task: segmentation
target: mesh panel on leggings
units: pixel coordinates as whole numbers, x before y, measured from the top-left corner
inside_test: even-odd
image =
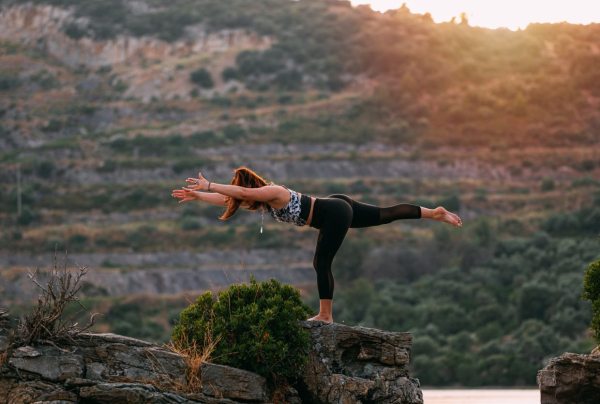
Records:
[[[331,269],[331,266],[335,253],[320,253],[314,255],[313,265],[317,273],[317,282],[319,295],[320,299],[332,299],[334,287],[334,280]]]
[[[384,208],[380,208],[380,224],[384,224],[389,223],[396,220],[403,219],[417,219],[421,218],[421,211],[420,206],[409,204],[399,204],[393,206]]]

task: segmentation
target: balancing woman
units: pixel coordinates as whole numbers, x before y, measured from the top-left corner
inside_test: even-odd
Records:
[[[262,209],[263,217],[265,208],[278,222],[289,222],[298,226],[307,225],[319,230],[313,264],[317,274],[317,282],[320,301],[320,311],[318,315],[309,319],[329,322],[333,322],[332,313],[332,301],[334,286],[331,265],[336,253],[340,247],[349,228],[358,228],[374,226],[390,223],[396,220],[426,218],[448,223],[454,226],[463,227],[459,217],[440,206],[435,209],[429,209],[415,205],[403,203],[389,207],[380,207],[360,202],[342,194],[335,194],[322,198],[301,194],[282,185],[277,185],[272,182],[268,183],[253,171],[245,167],[237,168],[230,186],[207,181],[199,172],[199,179],[190,178],[186,181],[192,184],[188,188],[184,187],[180,190],[174,190],[172,196],[181,199],[179,203],[198,200],[228,208],[220,218],[224,220],[233,216],[240,206],[252,211]]]

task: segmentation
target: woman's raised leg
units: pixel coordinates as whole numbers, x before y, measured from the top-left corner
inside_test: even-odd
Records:
[[[403,203],[388,207],[381,207],[357,201],[347,195],[341,194],[334,194],[329,196],[331,198],[336,198],[344,200],[349,203],[353,211],[353,216],[351,228],[356,228],[376,226],[389,223],[396,220],[411,219],[417,219],[421,218],[421,206]]]

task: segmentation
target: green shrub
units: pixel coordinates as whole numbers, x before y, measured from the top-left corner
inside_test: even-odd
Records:
[[[25,205],[22,209],[21,215],[18,217],[17,222],[20,225],[25,226],[31,224],[31,223],[40,221],[41,217],[41,215],[37,212],[31,209],[26,206]]]
[[[232,67],[226,67],[222,72],[221,74],[224,81],[226,82],[233,79],[237,79],[239,78],[239,74],[236,68]]]
[[[114,160],[109,158],[109,159],[105,160],[102,165],[95,169],[99,172],[114,172],[118,167],[118,162]]]
[[[227,125],[227,126],[223,128],[223,134],[226,139],[238,140],[246,135],[246,133],[245,129],[241,127],[242,126],[235,124],[231,124],[233,125]]]
[[[43,178],[47,179],[51,177],[55,167],[54,163],[51,161],[38,161],[40,162],[36,162],[35,169],[37,175]]]
[[[289,285],[281,283],[272,278],[259,284],[251,274],[249,284],[243,283],[230,285],[229,289],[219,292],[216,302],[211,292],[204,293],[191,305],[181,313],[179,323],[173,331],[173,340],[183,342],[199,341],[201,347],[208,337],[217,342],[211,355],[213,362],[248,370],[270,378],[274,375],[286,377],[300,376],[303,366],[307,361],[308,335],[297,322],[313,314],[313,310],[301,301],[299,291]]]
[[[208,72],[205,68],[201,68],[194,71],[190,73],[190,79],[193,83],[197,84],[203,88],[213,88],[214,84],[212,77],[209,71]]]
[[[599,185],[600,183],[600,182],[595,179],[592,176],[588,175],[583,177],[572,180],[571,185],[572,188],[585,187],[595,185]]]
[[[66,249],[66,245],[63,240],[62,240],[58,238],[49,238],[45,243],[44,250],[48,252],[55,252],[55,250],[62,250]]]
[[[541,190],[544,192],[550,191],[555,189],[555,182],[553,178],[544,178],[541,185]]]
[[[592,305],[593,318],[591,324],[591,329],[594,333],[595,340],[600,344],[600,259],[598,261],[591,263],[585,273],[583,287],[582,299],[590,301]]]
[[[68,241],[69,246],[73,249],[80,250],[84,248],[88,241],[88,237],[86,235],[82,234],[73,234]]]
[[[0,91],[6,91],[15,89],[21,86],[21,80],[15,75],[13,76],[2,73],[1,75],[0,73]]]
[[[54,132],[58,131],[62,129],[64,125],[63,122],[57,119],[50,119],[50,120],[47,125],[45,125],[42,129],[43,131],[48,132]]]
[[[117,92],[121,93],[126,91],[128,89],[129,85],[122,80],[120,79],[113,85],[113,89]]]
[[[234,104],[233,103],[232,99],[228,97],[214,96],[210,99],[211,103],[218,106],[223,107],[230,107]]]
[[[79,27],[80,26],[76,23],[72,22],[67,25],[64,29],[64,33],[69,37],[76,40],[83,38],[86,34],[86,30]]]
[[[202,225],[199,219],[192,217],[186,217],[181,221],[181,226],[182,230],[186,231],[191,230],[198,230],[202,228]]]

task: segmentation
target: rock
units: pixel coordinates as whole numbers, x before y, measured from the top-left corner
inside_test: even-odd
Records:
[[[238,399],[254,402],[266,402],[270,396],[266,379],[258,374],[244,370],[222,365],[202,362],[201,367],[202,390],[204,394],[212,396],[227,398]]]
[[[423,404],[423,399],[418,379],[410,378],[408,371],[408,364],[412,338],[411,333],[397,333],[362,327],[352,327],[340,324],[331,324],[323,322],[301,322],[302,326],[310,333],[309,361],[299,382],[299,393],[303,401],[318,404],[335,403],[358,403],[367,402],[406,404]]]
[[[600,356],[594,355],[586,355],[566,353],[559,357],[550,359],[549,364],[543,369],[538,372],[537,379],[541,394],[541,404],[595,404],[600,403]]]
[[[55,404],[68,403],[74,403],[78,402],[77,395],[72,392],[66,391],[60,385],[39,381],[18,381],[16,378],[12,379],[4,379],[0,378],[0,403],[18,404],[41,403],[51,403]]]
[[[10,335],[10,327],[9,316],[7,312],[0,311],[0,352],[6,349]]]
[[[52,346],[39,346],[35,348],[28,346],[17,349],[10,357],[8,363],[17,370],[28,372],[41,376],[43,379],[53,381],[60,381],[75,377],[82,377],[84,373],[83,355],[57,349]]]
[[[154,386],[149,384],[129,383],[104,383],[89,387],[82,387],[80,390],[80,397],[91,402],[100,404],[127,403],[188,403],[188,400],[176,394],[166,393]]]
[[[234,404],[237,402],[226,399],[218,399],[207,396],[201,393],[191,394],[187,396],[172,392],[164,391],[157,387],[149,384],[131,383],[104,383],[89,387],[84,387],[80,389],[80,397],[84,399],[86,403],[90,402],[96,404],[133,403],[156,404],[168,404],[166,403],[187,404],[202,403],[209,404]]]
[[[149,380],[161,383],[167,381],[179,383],[185,383],[185,374],[187,366],[186,358],[167,349],[159,347],[144,341],[109,333],[103,334],[83,333],[75,338],[78,348],[83,354],[86,359],[86,379],[102,381],[113,381],[120,378],[130,380]]]
[[[202,363],[202,393],[182,394],[186,382],[187,360],[178,354],[144,341],[118,335],[83,333],[73,337],[72,341],[56,342],[57,346],[46,345],[24,346],[11,352],[5,365],[0,364],[0,403],[98,403],[177,403],[181,404],[204,403],[208,404],[269,403],[277,397],[290,404],[359,403],[375,402],[383,404],[424,404],[418,380],[410,378],[407,367],[412,340],[410,333],[387,332],[369,328],[319,322],[299,322],[309,332],[310,340],[307,365],[302,376],[291,385],[283,385],[273,392],[264,377],[251,372],[218,364]]]

